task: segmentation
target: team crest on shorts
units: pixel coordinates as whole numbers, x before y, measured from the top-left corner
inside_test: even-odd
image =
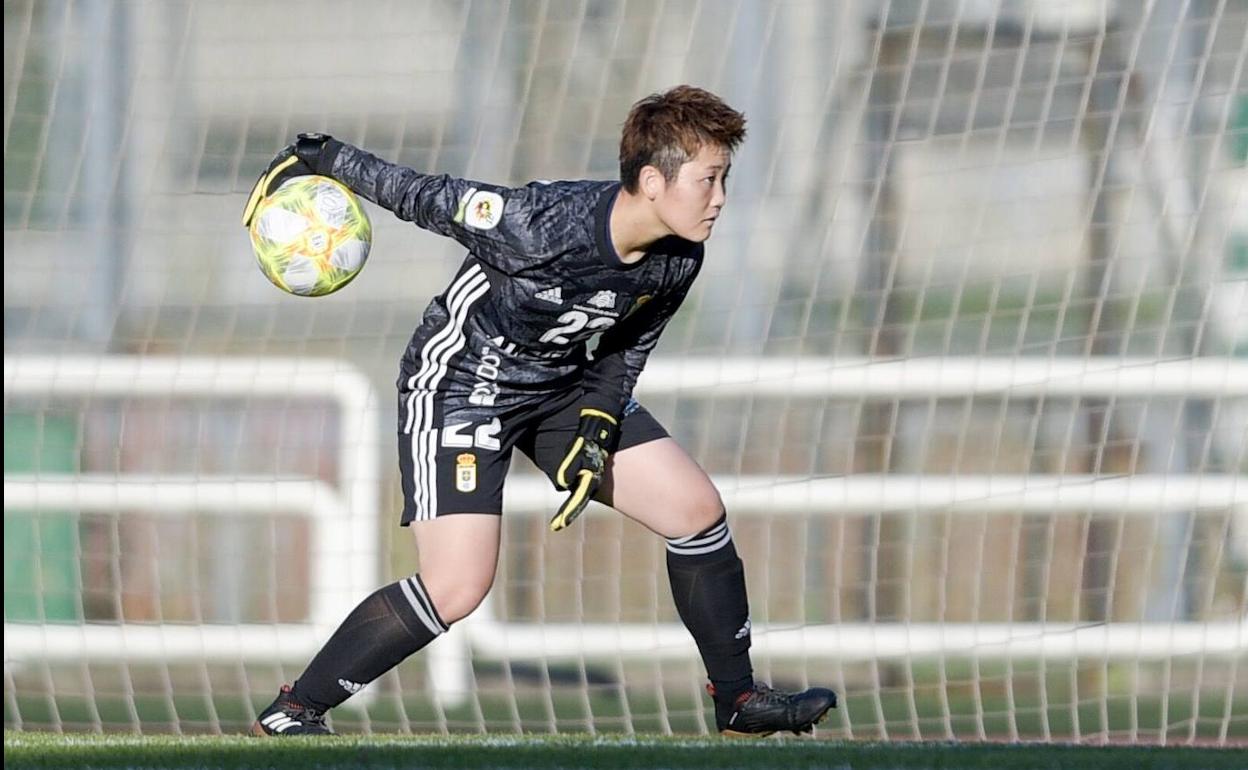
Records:
[[[467,493],[475,491],[477,487],[477,460],[474,454],[468,453],[463,453],[457,456],[456,473],[456,488],[458,492]]]

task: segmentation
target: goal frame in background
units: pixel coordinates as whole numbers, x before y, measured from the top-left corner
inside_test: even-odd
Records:
[[[698,399],[720,396],[874,399],[999,397],[1013,399],[1134,396],[1196,398],[1248,398],[1248,362],[1214,358],[1160,361],[1135,358],[1060,358],[1037,360],[950,357],[897,360],[739,357],[720,359],[655,360],[637,383],[639,396],[674,395]],[[1248,483],[1238,476],[1154,474],[1107,476],[1032,473],[1024,476],[865,474],[828,478],[742,476],[714,478],[731,516],[845,516],[867,512],[1040,515],[1161,516],[1163,510],[1181,510],[1203,515],[1232,511],[1235,529],[1248,533]],[[1155,660],[1187,655],[1230,659],[1248,652],[1248,617],[1237,621],[1042,623],[846,623],[777,628],[755,623],[753,648],[756,658],[825,658],[838,661],[929,658],[991,660]],[[429,652],[431,683],[445,705],[461,705],[471,693],[471,660],[475,657],[500,660],[571,659],[634,657],[696,660],[696,648],[681,624],[511,623],[499,618],[490,597]],[[512,478],[504,499],[507,512],[541,516],[558,506],[558,496],[542,478]]]
[[[186,516],[204,512],[233,516],[260,516],[276,511],[299,514],[311,527],[311,552],[334,568],[311,570],[308,583],[309,613],[305,622],[277,624],[87,623],[83,624],[4,622],[5,666],[31,661],[123,660],[152,662],[277,660],[306,662],[360,598],[375,589],[381,561],[378,504],[380,488],[378,396],[368,379],[347,362],[321,359],[173,358],[128,356],[5,356],[4,396],[49,399],[79,396],[131,399],[213,399],[246,397],[332,400],[341,415],[337,452],[339,473],[338,488],[312,478],[287,479],[86,474],[4,474],[4,510],[73,510],[80,513],[141,512],[166,516]]]
[[[105,660],[158,663],[181,661],[305,661],[356,603],[387,577],[380,573],[380,480],[377,397],[367,379],[343,362],[296,360],[13,356],[5,359],[5,395],[104,396],[124,398],[264,396],[333,398],[343,417],[338,450],[342,496],[320,481],[106,476],[5,476],[5,510],[76,509],[82,512],[141,510],[172,515],[203,511],[259,516],[275,509],[308,511],[316,536],[311,546],[317,557],[333,560],[334,570],[314,570],[309,590],[311,613],[305,624],[5,624],[5,662]],[[852,398],[861,400],[984,396],[1005,398],[1151,396],[1194,398],[1248,398],[1248,360],[1046,359],[935,358],[903,360],[740,358],[655,360],[639,381],[638,395]],[[1204,514],[1233,509],[1237,527],[1248,525],[1248,483],[1235,476],[1140,474],[1126,477],[1058,474],[970,476],[859,474],[837,478],[755,477],[715,478],[733,516],[859,515],[866,511],[1157,516],[1162,508]],[[755,625],[754,650],[759,658],[819,658],[841,661],[899,658],[1048,659],[1161,659],[1175,656],[1232,657],[1248,652],[1248,619],[1216,622],[1002,623],[844,623],[782,628]],[[696,659],[696,648],[680,624],[516,623],[499,617],[490,598],[428,650],[427,663],[432,695],[447,709],[465,704],[473,693],[472,660]],[[557,507],[558,495],[543,478],[522,475],[508,480],[504,507],[509,514],[541,516]]]

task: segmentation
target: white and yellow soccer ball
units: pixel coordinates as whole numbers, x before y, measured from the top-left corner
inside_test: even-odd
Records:
[[[261,270],[272,283],[284,291],[301,296],[322,296],[335,292],[350,282],[363,268],[371,247],[372,233],[371,223],[358,198],[340,182],[324,176],[298,176],[287,181],[258,204],[249,229],[253,249]]]

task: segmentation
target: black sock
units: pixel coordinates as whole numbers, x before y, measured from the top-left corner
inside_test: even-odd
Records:
[[[675,605],[682,620],[693,636],[715,689],[717,701],[730,703],[740,694],[754,687],[749,652],[751,640],[748,604],[743,566],[738,556],[724,514],[715,524],[692,536],[667,540],[667,564]]]
[[[448,627],[440,618],[418,575],[382,587],[362,601],[348,616],[312,660],[292,688],[295,700],[323,712],[337,705],[446,631]]]

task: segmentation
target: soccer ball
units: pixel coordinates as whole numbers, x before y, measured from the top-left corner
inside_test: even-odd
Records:
[[[301,296],[321,296],[335,292],[351,281],[361,271],[370,250],[372,234],[371,224],[360,202],[350,190],[335,180],[321,176],[300,176],[290,179],[259,203],[250,226],[251,241],[260,269],[271,282],[284,291]]]

